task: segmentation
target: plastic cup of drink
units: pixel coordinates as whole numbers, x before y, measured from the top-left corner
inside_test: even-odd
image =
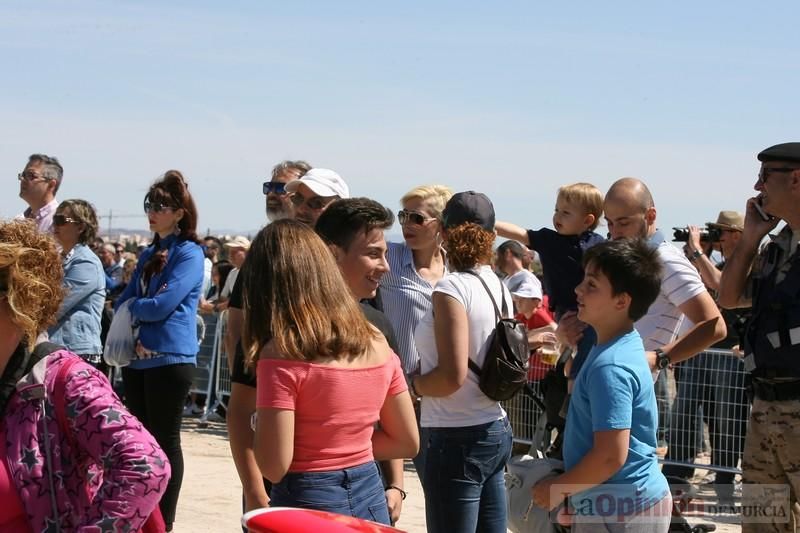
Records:
[[[540,348],[539,352],[541,357],[541,361],[545,364],[550,365],[556,365],[560,356],[560,352],[554,347],[546,347],[548,346]]]

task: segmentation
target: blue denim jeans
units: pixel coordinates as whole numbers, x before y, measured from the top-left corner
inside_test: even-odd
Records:
[[[507,506],[504,479],[504,468],[511,454],[512,432],[508,417],[485,424],[454,428],[429,428],[423,487],[425,495],[427,529],[429,533],[506,533]]]
[[[281,481],[272,487],[270,506],[293,507],[320,510],[360,518],[389,525],[390,521],[384,490],[376,463],[372,461],[361,465],[341,470],[322,472],[307,472],[287,473]]]

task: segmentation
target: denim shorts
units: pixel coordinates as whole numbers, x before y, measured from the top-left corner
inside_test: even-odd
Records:
[[[376,463],[372,461],[361,465],[341,470],[321,472],[288,472],[281,481],[272,487],[270,506],[293,507],[326,511],[359,518],[390,525],[390,519],[384,490]]]

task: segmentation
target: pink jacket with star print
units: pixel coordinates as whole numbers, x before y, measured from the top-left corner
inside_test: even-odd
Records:
[[[170,477],[170,467],[166,457],[154,438],[122,404],[103,375],[82,360],[71,367],[64,391],[67,423],[75,439],[71,441],[62,431],[55,413],[54,389],[59,367],[68,359],[78,356],[61,349],[42,359],[18,383],[5,411],[7,463],[34,531],[93,532],[137,531],[157,505]]]

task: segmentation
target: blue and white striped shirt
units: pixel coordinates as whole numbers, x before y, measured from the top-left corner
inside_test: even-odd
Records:
[[[382,277],[380,292],[382,301],[383,311],[392,324],[398,343],[403,370],[407,374],[416,373],[419,367],[420,359],[414,340],[414,332],[421,319],[432,306],[433,286],[419,275],[414,265],[412,250],[403,243],[388,243],[388,261],[391,270]]]

